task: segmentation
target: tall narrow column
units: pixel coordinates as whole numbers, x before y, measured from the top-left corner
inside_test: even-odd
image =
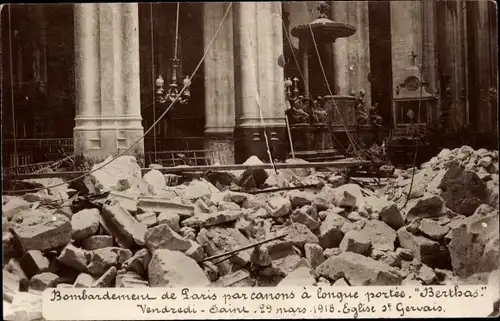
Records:
[[[232,11],[230,10],[225,18],[222,26],[209,49],[204,62],[205,73],[205,142],[206,148],[211,154],[216,156],[216,160],[222,164],[234,164],[234,134],[235,116],[234,91],[233,35]],[[223,18],[229,3],[210,3],[208,2],[203,4],[204,38],[204,46],[206,50],[213,38]]]
[[[356,33],[349,37],[337,39],[333,45],[334,65],[334,85],[330,84],[334,90],[334,94],[345,95],[350,95],[353,89],[358,94],[360,90],[364,90],[366,94],[366,106],[370,106],[371,100],[371,88],[369,80],[370,62],[368,3],[363,1],[354,1],[350,2],[346,1],[331,1],[332,9],[332,20],[347,23],[356,27]]]
[[[77,114],[75,118],[76,125],[74,129],[75,145],[75,154],[95,161],[99,161],[110,155],[116,155],[135,143],[143,135],[143,128],[141,124],[140,107],[138,25],[138,13],[137,4],[74,4],[75,32],[75,77]],[[144,152],[143,141],[133,146],[130,153],[142,160]]]
[[[236,161],[241,162],[251,155],[255,155],[264,161],[270,161],[266,150],[267,146],[264,133],[265,129],[274,158],[282,158],[286,156],[279,153],[287,150],[284,144],[286,140],[284,79],[283,69],[279,65],[279,60],[283,52],[281,9],[281,3],[268,3],[242,2],[234,4],[233,15],[234,19],[235,63],[235,98],[237,115],[235,132],[236,138]]]

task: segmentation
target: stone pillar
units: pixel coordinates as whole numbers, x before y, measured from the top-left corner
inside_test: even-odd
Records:
[[[204,61],[205,75],[205,140],[206,148],[211,154],[216,156],[216,161],[222,164],[234,164],[234,128],[235,124],[234,83],[233,40],[233,32],[232,11],[230,10],[225,19],[223,24],[211,46]],[[212,3],[208,2],[203,4],[204,38],[204,43],[205,51],[213,38],[218,27],[228,7],[229,3]]]
[[[371,102],[371,86],[369,81],[370,59],[368,2],[362,1],[331,1],[332,20],[336,22],[348,23],[356,27],[356,33],[349,37],[337,39],[333,45],[334,65],[334,84],[330,86],[334,89],[334,94],[343,95],[350,95],[353,89],[357,95],[361,89],[365,91],[366,95],[366,106],[370,106]]]
[[[498,107],[496,99],[492,99],[490,89],[497,90],[497,67],[494,61],[496,58],[491,47],[496,48],[496,43],[495,39],[497,31],[494,22],[489,20],[496,18],[490,16],[489,10],[495,10],[494,4],[487,1],[476,1],[467,3],[469,19],[470,39],[471,37],[470,45],[472,46],[469,57],[471,69],[469,72],[471,73],[469,98],[470,107],[477,110],[470,110],[471,118],[471,122],[475,129],[480,132],[490,132],[497,129],[497,113]]]
[[[283,53],[283,46],[281,12],[281,4],[274,2],[264,3],[243,2],[233,3],[234,31],[234,45],[236,124],[235,134],[236,162],[241,162],[253,154],[264,161],[269,161],[264,132],[265,127],[274,158],[286,158],[286,138],[284,76],[284,71],[279,65],[279,60]]]
[[[98,162],[110,155],[116,155],[135,143],[143,134],[142,119],[140,113],[139,54],[138,13],[138,4],[74,4],[75,40],[75,85],[77,114],[75,118],[76,125],[74,129],[75,149],[75,154]],[[143,160],[144,152],[144,145],[142,140],[128,152]]]

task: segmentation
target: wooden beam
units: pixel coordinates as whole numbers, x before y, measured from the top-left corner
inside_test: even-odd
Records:
[[[260,169],[273,169],[272,164],[249,165],[239,164],[234,164],[230,165],[213,165],[191,166],[183,166],[156,168],[164,174],[171,173],[196,172],[210,172],[235,170]],[[276,169],[310,168],[345,168],[370,165],[373,162],[359,160],[352,158],[337,161],[323,162],[314,162],[293,164],[283,163],[275,163]],[[37,173],[30,174],[10,175],[3,176],[4,180],[17,180],[43,178],[72,178],[84,175],[89,172],[79,171],[71,171],[67,172]],[[143,173],[152,170],[148,168],[140,169]]]

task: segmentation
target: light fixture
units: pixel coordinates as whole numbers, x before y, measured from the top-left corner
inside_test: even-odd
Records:
[[[172,72],[171,81],[169,87],[166,92],[164,88],[165,81],[160,74],[156,80],[156,87],[157,85],[156,95],[157,101],[162,104],[167,102],[171,103],[176,101],[182,104],[187,104],[191,96],[190,90],[191,82],[190,78],[186,76],[182,83],[182,87],[177,82],[177,71],[179,63],[179,60],[177,56],[178,47],[179,27],[179,8],[180,4],[178,1],[177,5],[176,20],[175,43],[174,52],[174,56],[171,60],[172,64]],[[184,91],[180,93],[184,87],[185,87]],[[179,86],[181,89],[180,91]]]

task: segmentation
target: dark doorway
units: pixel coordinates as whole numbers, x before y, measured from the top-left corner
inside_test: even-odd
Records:
[[[370,59],[370,70],[371,93],[372,104],[378,104],[380,113],[386,123],[393,127],[391,114],[392,104],[392,65],[391,42],[390,7],[389,1],[371,1],[368,3],[369,11]]]
[[[163,114],[170,104],[169,103],[161,104],[154,101],[154,96],[156,89],[155,81],[161,74],[165,83],[164,88],[168,89],[172,73],[171,60],[174,56],[177,3],[148,3],[139,5],[140,29],[139,27],[140,49],[141,110],[145,130],[149,129],[158,118]],[[175,104],[161,120],[154,129],[146,135],[145,144],[146,153],[177,150],[195,150],[204,148],[204,130],[205,120],[204,103],[205,99],[204,90],[204,69],[202,64],[192,80],[191,89],[191,99],[187,105]],[[203,26],[202,21],[203,3],[188,3],[180,2],[178,49],[177,54],[179,61],[177,77],[177,83],[181,85],[184,78],[191,75],[202,57],[204,52],[203,43]]]

